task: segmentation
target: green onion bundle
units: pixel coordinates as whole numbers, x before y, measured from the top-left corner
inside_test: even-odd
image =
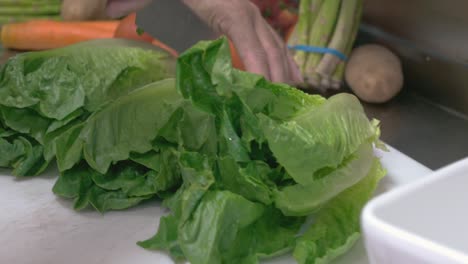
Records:
[[[22,22],[31,20],[44,19],[51,19],[56,20],[60,18],[60,13],[62,1],[60,0],[0,0],[0,25],[9,23],[18,22]]]
[[[318,48],[324,48],[329,51],[336,51],[346,56],[350,54],[358,29],[362,12],[363,0],[301,0],[299,8],[299,19],[288,44],[291,46],[302,45]],[[330,88],[339,88],[343,81],[344,71],[346,62],[341,58],[335,54],[330,52],[308,52],[300,50],[295,50],[294,58],[302,73],[305,81],[302,88],[314,88],[322,90],[326,90]]]

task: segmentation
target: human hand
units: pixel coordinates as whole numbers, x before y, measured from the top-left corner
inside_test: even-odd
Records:
[[[268,24],[261,15],[257,7],[248,0],[183,0],[185,4],[191,8],[195,13],[214,29],[220,33],[225,34],[234,44],[247,71],[263,75],[271,81],[295,84],[302,83],[302,77],[298,68],[288,51],[286,44]]]
[[[261,74],[271,81],[294,84],[303,83],[302,77],[298,68],[288,51],[285,43],[278,35],[268,24],[261,15],[257,7],[248,0],[182,0],[188,7],[216,31],[227,36],[233,43],[237,50],[246,70],[254,73]],[[151,0],[108,0],[107,11],[110,16],[121,16],[137,10],[151,2]]]

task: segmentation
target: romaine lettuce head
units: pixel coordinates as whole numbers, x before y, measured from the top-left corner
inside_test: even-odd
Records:
[[[260,258],[272,257],[291,251],[299,263],[325,263],[348,250],[359,236],[359,217],[361,209],[371,196],[379,180],[385,173],[372,149],[380,144],[378,122],[369,120],[358,100],[351,94],[339,94],[327,99],[318,95],[310,95],[288,85],[270,82],[257,75],[233,69],[227,39],[223,39],[201,42],[182,54],[177,61],[176,77],[152,82],[167,76],[150,72],[158,67],[161,57],[150,59],[151,51],[120,49],[110,52],[99,46],[78,46],[76,53],[69,50],[52,51],[36,61],[37,54],[14,61],[3,69],[0,108],[0,151],[0,166],[14,166],[16,161],[36,156],[27,153],[46,153],[38,159],[29,159],[34,172],[43,167],[43,163],[55,156],[61,174],[54,187],[56,195],[74,199],[76,210],[91,206],[100,211],[124,209],[158,196],[172,212],[161,220],[157,235],[138,244],[146,248],[167,250],[175,258],[185,259],[194,264],[219,263],[257,263]],[[23,83],[34,76],[39,82],[20,90],[13,83]],[[59,74],[49,78],[45,69],[58,64]],[[16,69],[16,73],[5,73],[6,69]],[[100,60],[90,55],[94,51]],[[106,80],[94,77],[96,73]],[[86,69],[95,67],[93,72]]]
[[[55,155],[54,140],[63,133],[70,133],[69,129],[73,129],[91,114],[104,105],[148,83],[175,76],[175,59],[166,52],[158,49],[151,45],[135,41],[116,39],[102,39],[89,41],[58,49],[44,51],[23,53],[9,59],[0,69],[0,122],[7,128],[21,134],[23,148],[34,150],[7,164],[0,165],[14,168],[14,174],[18,176],[35,175],[41,172]],[[10,152],[7,147],[0,147],[0,156],[4,153]],[[38,162],[25,162],[34,159]]]
[[[180,56],[177,66],[177,89],[186,101],[202,114],[213,118],[210,122],[210,140],[217,146],[215,152],[205,152],[200,149],[187,150],[182,142],[176,140],[180,152],[179,159],[182,183],[177,192],[166,199],[164,204],[171,209],[171,215],[163,218],[157,234],[153,238],[139,243],[142,247],[167,250],[176,258],[186,258],[192,263],[258,263],[259,258],[275,256],[293,249],[295,258],[301,263],[325,263],[348,250],[359,236],[359,220],[360,210],[371,196],[379,180],[385,173],[373,152],[374,145],[380,145],[378,121],[368,120],[358,99],[350,94],[339,94],[327,99],[317,95],[310,95],[283,84],[272,83],[257,75],[236,70],[231,67],[227,40],[221,39],[216,41],[201,42]],[[306,217],[315,221],[303,233],[299,229],[305,222]],[[197,127],[193,127],[193,134],[197,135]],[[180,124],[174,132],[181,129]]]

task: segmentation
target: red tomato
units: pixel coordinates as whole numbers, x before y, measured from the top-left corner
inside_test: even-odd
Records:
[[[137,26],[135,20],[136,22],[136,13],[132,13],[129,15],[121,20],[115,32],[114,37],[119,38],[121,38],[137,40],[151,43],[154,39],[147,33],[142,33],[140,36],[137,32],[138,27]]]

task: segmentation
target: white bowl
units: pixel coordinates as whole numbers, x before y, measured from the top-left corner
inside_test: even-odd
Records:
[[[468,157],[436,171],[420,180],[392,190],[370,201],[364,209],[361,220],[365,244],[371,264],[406,264],[433,263],[437,264],[468,263]]]

